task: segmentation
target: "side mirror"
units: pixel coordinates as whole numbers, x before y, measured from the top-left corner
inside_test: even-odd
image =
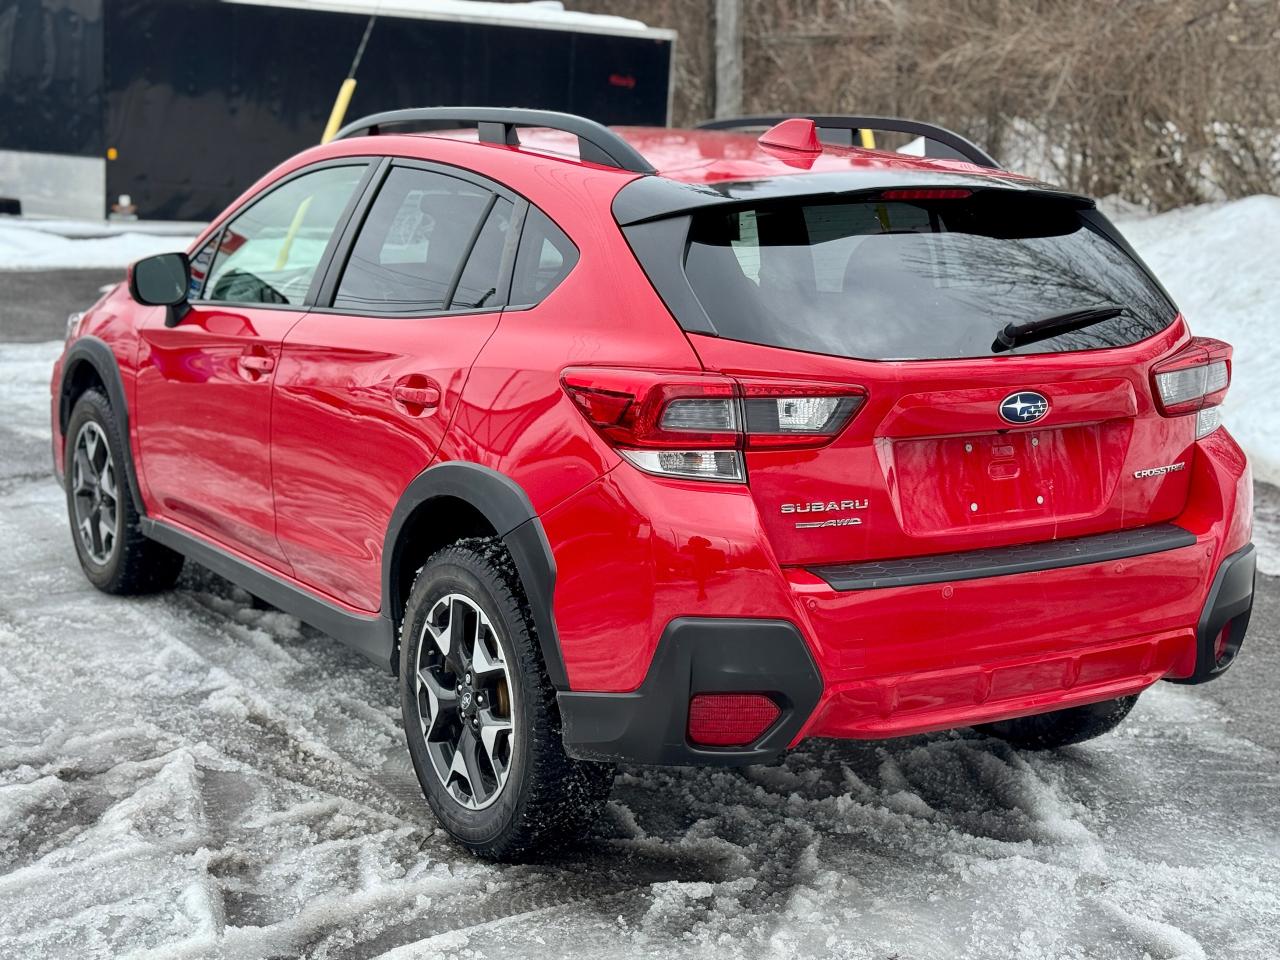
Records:
[[[152,306],[164,306],[169,308],[165,325],[174,326],[185,313],[190,281],[190,264],[186,253],[165,253],[145,258],[132,265],[128,275],[129,294],[139,303]]]

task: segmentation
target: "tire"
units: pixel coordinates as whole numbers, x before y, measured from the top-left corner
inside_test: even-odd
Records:
[[[575,761],[564,752],[555,692],[546,675],[524,591],[509,554],[497,539],[467,539],[438,551],[423,565],[410,592],[401,634],[400,679],[403,718],[409,750],[424,795],[441,825],[454,839],[481,857],[509,862],[530,859],[549,848],[577,841],[601,812],[613,782],[613,765]]]
[[[1090,740],[1112,731],[1124,720],[1138,700],[1137,694],[1115,699],[1052,712],[976,726],[976,730],[1006,741],[1018,748],[1032,750],[1049,750]]]
[[[171,588],[183,568],[183,556],[145,537],[129,488],[126,471],[128,447],[120,433],[108,399],[98,390],[88,390],[75,401],[64,439],[65,489],[72,539],[85,577],[99,590],[114,595],[139,595]]]

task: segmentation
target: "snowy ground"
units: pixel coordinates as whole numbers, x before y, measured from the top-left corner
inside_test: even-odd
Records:
[[[64,221],[26,218],[0,217],[0,271],[64,268],[122,268],[138,259],[160,253],[186,249],[196,237],[202,225],[153,223]]]
[[[498,867],[462,855],[436,830],[406,760],[392,681],[354,654],[282,614],[253,610],[246,595],[194,569],[171,594],[139,601],[95,594],[77,571],[60,492],[48,477],[47,378],[56,343],[0,343],[0,609],[0,958],[404,958],[627,957],[827,957],[911,960],[1273,958],[1280,938],[1280,830],[1275,813],[1280,772],[1280,581],[1263,576],[1248,649],[1229,677],[1200,689],[1157,685],[1116,735],[1051,755],[1024,755],[967,731],[877,743],[809,743],[778,765],[737,771],[623,769],[605,820],[588,844],[542,866]],[[1224,335],[1214,324],[1236,323],[1237,390],[1263,394],[1275,375],[1245,357],[1276,349],[1264,326],[1246,326],[1280,289],[1274,279],[1253,291],[1229,276],[1252,251],[1225,265],[1187,259],[1155,221],[1125,225],[1203,333]],[[1216,258],[1202,231],[1235,226],[1211,209],[1179,214],[1185,247]],[[1229,425],[1269,449],[1270,436],[1238,402]],[[1280,495],[1260,486],[1260,518],[1280,519]],[[1223,288],[1198,298],[1188,273]],[[1259,538],[1276,544],[1273,524],[1260,527]]]

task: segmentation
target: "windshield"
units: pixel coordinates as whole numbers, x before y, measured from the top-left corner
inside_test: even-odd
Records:
[[[1160,289],[1129,254],[1099,230],[1097,212],[1059,199],[988,190],[959,198],[903,201],[791,199],[752,206],[703,210],[692,217],[685,263],[687,278],[719,337],[818,353],[870,359],[941,359],[1086,350],[1127,345],[1149,337],[1169,325],[1177,312]],[[1119,315],[1082,329],[1069,329],[1007,350],[995,341],[1004,326],[1072,312],[1107,307],[1120,308]]]

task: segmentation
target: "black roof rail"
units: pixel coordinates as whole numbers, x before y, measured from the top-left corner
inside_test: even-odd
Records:
[[[451,129],[476,125],[481,142],[516,145],[520,143],[516,130],[518,126],[546,127],[575,135],[578,139],[579,153],[582,160],[641,174],[651,174],[656,171],[635,148],[616,133],[599,123],[576,115],[544,110],[486,107],[432,107],[396,110],[366,116],[343,127],[335,136],[335,140],[360,135],[377,135],[387,126],[417,125],[429,129]]]
[[[809,119],[821,130],[850,130],[851,141],[854,132],[864,129],[902,133],[922,137],[940,144],[954,153],[954,158],[962,159],[983,167],[1001,169],[998,163],[982,149],[961,135],[942,127],[921,121],[892,117],[788,114],[749,116],[712,120],[699,124],[696,129],[715,130],[729,130],[771,127],[787,119]]]

